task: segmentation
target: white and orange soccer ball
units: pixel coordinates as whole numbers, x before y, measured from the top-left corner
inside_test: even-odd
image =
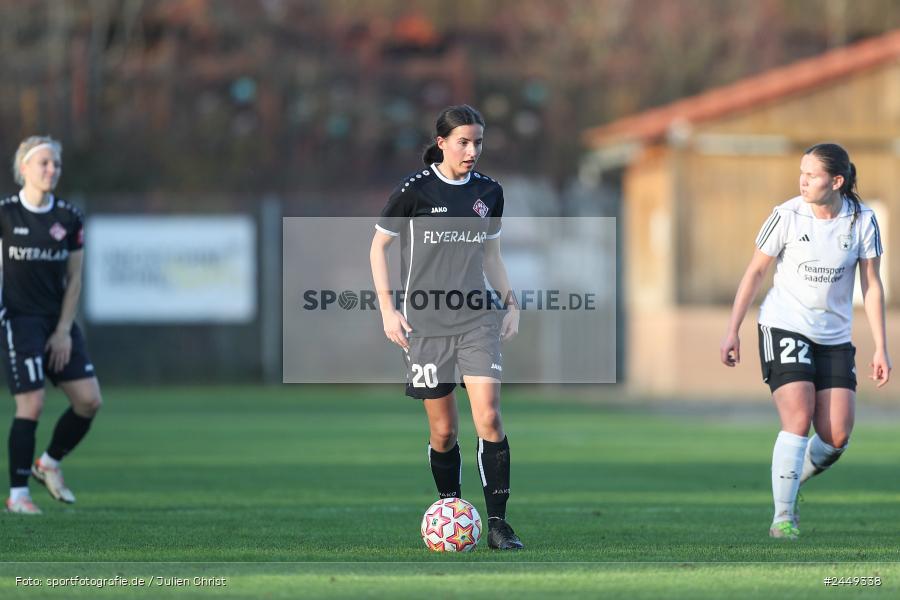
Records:
[[[482,521],[475,507],[468,502],[460,498],[446,498],[437,501],[426,510],[421,526],[421,532],[423,540],[430,550],[440,552],[466,552],[474,549],[480,539],[482,528]]]

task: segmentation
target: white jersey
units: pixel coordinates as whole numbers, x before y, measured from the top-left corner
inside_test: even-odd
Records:
[[[816,343],[829,345],[849,342],[851,338],[853,288],[859,259],[870,259],[883,254],[882,240],[874,212],[863,204],[854,220],[854,203],[845,197],[839,216],[831,219],[815,218],[811,207],[800,195],[776,207],[763,226],[756,240],[756,246],[767,255],[778,258],[773,284],[760,309],[759,324],[799,333]]]

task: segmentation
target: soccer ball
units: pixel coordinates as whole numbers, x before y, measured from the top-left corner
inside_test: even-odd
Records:
[[[475,548],[480,538],[482,527],[480,516],[474,506],[461,498],[445,498],[433,503],[426,511],[421,524],[421,532],[423,540],[430,550],[440,552],[466,552]]]

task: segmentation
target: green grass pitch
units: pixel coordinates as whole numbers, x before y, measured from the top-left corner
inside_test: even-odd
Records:
[[[860,420],[849,452],[832,471],[805,486],[801,514],[802,539],[793,543],[767,538],[771,510],[769,465],[777,424],[774,412],[744,412],[740,418],[697,410],[676,414],[590,401],[590,391],[510,387],[504,389],[504,419],[510,438],[513,467],[509,519],[528,547],[521,553],[496,553],[484,547],[462,555],[428,553],[418,534],[420,517],[435,495],[426,457],[427,427],[420,403],[387,386],[195,387],[150,389],[106,388],[106,405],[84,445],[65,462],[66,477],[79,499],[72,508],[55,502],[33,481],[33,495],[46,514],[37,518],[0,514],[0,598],[281,598],[314,597],[379,598],[565,597],[812,598],[828,593],[895,598],[900,592],[900,441],[898,420]],[[475,463],[475,439],[463,391],[460,444],[464,458],[463,496],[484,511]],[[50,585],[52,578],[144,578],[144,586]],[[880,576],[880,587],[843,586],[842,593],[823,586],[823,577]],[[53,393],[38,431],[38,449],[42,450],[64,401]],[[198,585],[193,577],[226,578],[226,586]],[[613,398],[614,388],[602,387],[593,392],[600,400]],[[33,577],[41,586],[26,586],[15,577]]]

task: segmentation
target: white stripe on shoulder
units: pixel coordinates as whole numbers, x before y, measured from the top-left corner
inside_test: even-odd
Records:
[[[375,226],[376,230],[392,237],[396,237],[399,236],[399,232],[393,232],[382,227],[376,224]]]

